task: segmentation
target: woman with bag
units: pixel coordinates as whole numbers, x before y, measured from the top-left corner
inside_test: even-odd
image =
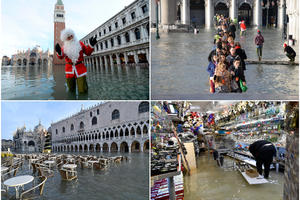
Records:
[[[230,66],[229,70],[232,76],[231,86],[231,90],[232,92],[236,92],[241,93],[243,91],[242,87],[245,86],[246,86],[246,82],[244,74],[244,70],[242,69],[241,62],[241,58],[238,56],[237,56],[234,61],[232,66]],[[242,84],[239,83],[242,82]]]
[[[215,74],[214,78],[215,82],[215,91],[218,93],[226,93],[231,92],[231,76],[230,72],[226,69],[226,65],[223,63],[218,63]]]

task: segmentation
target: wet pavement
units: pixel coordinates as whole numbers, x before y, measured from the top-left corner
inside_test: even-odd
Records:
[[[155,40],[155,33],[152,33],[151,56],[152,60],[151,73],[151,93],[152,99],[156,100],[160,99],[181,100],[187,99],[194,100],[222,99],[239,100],[298,100],[299,92],[299,70],[298,66],[280,65],[246,65],[247,69],[245,72],[248,90],[246,93],[238,94],[233,93],[221,94],[210,94],[208,81],[209,77],[207,70],[208,62],[207,58],[213,46],[213,41],[214,29],[200,29],[200,33],[196,35],[192,33],[160,33],[161,39]],[[265,38],[265,42],[263,50],[263,59],[272,60],[288,60],[283,51],[282,29],[260,29]],[[256,34],[256,29],[249,29],[246,34],[245,38],[240,38],[238,30],[236,41],[240,41],[242,48],[244,48],[249,59],[257,59],[256,52],[256,47],[254,43],[254,38]],[[297,56],[296,60],[298,60],[298,47],[292,47],[296,48]]]
[[[63,100],[71,100],[75,99],[84,100],[100,100],[142,100],[149,99],[149,68],[148,64],[141,64],[137,65],[126,65],[109,67],[91,66],[87,67],[88,71],[87,79],[89,90],[87,94],[77,94],[68,92],[65,80],[64,65],[58,65],[26,66],[4,66],[1,68],[2,76],[1,78],[2,82],[2,99],[23,100],[46,100],[50,99]]]
[[[149,199],[149,157],[148,153],[124,153],[120,154],[114,153],[91,153],[89,154],[100,156],[100,155],[109,156],[123,155],[129,157],[129,161],[118,164],[113,164],[106,170],[81,169],[80,166],[77,166],[77,172],[78,180],[69,181],[61,180],[61,176],[57,170],[55,170],[55,175],[47,180],[45,185],[43,197],[38,199],[49,200],[100,200],[118,199],[123,200],[138,200]],[[28,174],[32,174],[32,169],[28,170],[28,163],[26,162],[23,167],[22,173],[18,173],[17,175]],[[10,197],[15,197],[15,192],[14,188],[10,188],[9,191]],[[25,190],[33,186],[31,184],[26,184]],[[73,151],[72,154],[76,154]]]
[[[271,171],[269,179],[268,179],[270,183],[257,185],[249,185],[248,183],[241,174],[241,173],[230,168],[233,164],[233,160],[229,158],[225,157],[224,162],[223,168],[218,167],[216,162],[210,154],[210,156],[206,153],[200,156],[197,160],[197,169],[193,172],[191,176],[184,176],[184,196],[185,200],[236,200],[279,200],[283,199],[283,186],[284,178],[283,173],[279,172]]]

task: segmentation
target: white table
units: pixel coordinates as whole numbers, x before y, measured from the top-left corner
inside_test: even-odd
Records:
[[[5,181],[4,180],[4,185],[6,185],[8,187],[15,187],[16,193],[16,197],[18,200],[19,196],[19,187],[31,182],[34,180],[34,177],[30,175],[22,175],[24,176],[19,176],[11,178]]]
[[[73,170],[78,166],[75,164],[66,164],[61,167],[66,168]]]
[[[49,165],[49,167],[50,167],[55,164],[55,161],[51,160],[46,160],[48,161],[44,161],[44,164]]]
[[[91,161],[88,161],[88,164],[91,165],[92,169],[93,167],[94,162],[95,163],[99,163],[99,161],[93,161],[95,160]]]
[[[1,168],[1,173],[6,171],[10,168],[2,166],[1,166],[0,170]]]

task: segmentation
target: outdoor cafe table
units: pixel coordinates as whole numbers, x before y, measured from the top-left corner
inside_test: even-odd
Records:
[[[93,160],[91,161],[92,160],[88,161],[88,164],[91,165],[92,169],[93,167],[94,162],[95,163],[99,163],[99,161],[95,161]]]
[[[16,197],[18,200],[19,196],[19,187],[31,182],[34,180],[34,177],[30,175],[23,175],[21,176],[17,176],[6,180],[3,184],[8,187],[15,187],[16,193]]]
[[[10,168],[2,166],[1,166],[0,170],[1,168],[1,173],[6,171]]]
[[[74,169],[78,166],[76,164],[66,164],[61,167],[66,168],[73,170],[72,171],[74,171]]]
[[[44,164],[49,165],[50,168],[54,163],[55,165],[55,161],[51,160],[46,160],[48,161],[44,161]]]

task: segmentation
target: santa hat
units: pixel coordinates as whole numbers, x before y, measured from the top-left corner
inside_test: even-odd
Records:
[[[67,40],[68,37],[72,35],[74,38],[75,36],[75,34],[73,30],[71,29],[65,29],[61,31],[61,33],[60,38],[62,42],[63,40],[63,42]]]
[[[287,45],[285,42],[283,46],[284,48],[288,46]]]

